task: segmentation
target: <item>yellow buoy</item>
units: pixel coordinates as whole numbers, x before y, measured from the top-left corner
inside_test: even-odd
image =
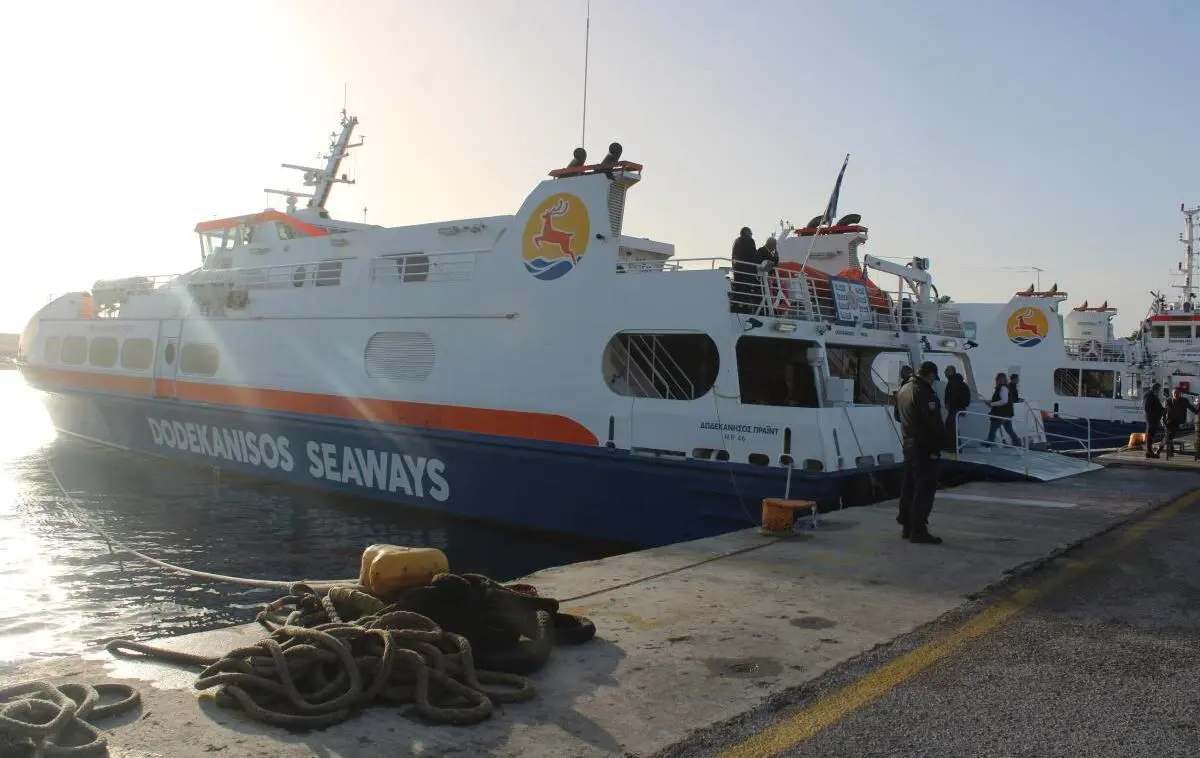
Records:
[[[370,589],[376,596],[385,596],[402,589],[428,584],[436,575],[449,572],[448,560],[442,551],[429,547],[407,547],[385,544],[375,544],[366,548],[363,553],[359,582]]]

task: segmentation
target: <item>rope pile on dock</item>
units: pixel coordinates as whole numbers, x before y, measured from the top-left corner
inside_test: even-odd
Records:
[[[124,713],[140,705],[140,695],[134,688],[121,684],[103,684],[93,685],[69,683],[56,686],[43,681],[32,681],[0,689],[0,756],[31,756],[35,758],[57,758],[68,756],[83,758],[108,755],[107,740],[92,722]],[[106,694],[117,695],[116,701],[100,704],[101,697]]]
[[[544,667],[555,644],[577,644],[592,639],[596,630],[591,621],[559,612],[556,599],[539,597],[531,586],[505,586],[479,574],[445,574],[422,586],[406,589],[391,597],[379,598],[360,585],[332,587],[323,596],[306,584],[294,584],[289,594],[267,605],[256,619],[271,633],[257,643],[214,658],[166,650],[123,640],[109,642],[108,651],[119,654],[137,653],[177,663],[206,666],[193,686],[202,691],[215,687],[218,706],[239,708],[263,723],[289,728],[320,729],[345,720],[358,711],[378,703],[413,704],[418,714],[433,722],[464,725],[489,719],[496,703],[514,703],[532,699],[536,689],[523,675]]]

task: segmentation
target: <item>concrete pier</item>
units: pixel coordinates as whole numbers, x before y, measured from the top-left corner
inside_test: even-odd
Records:
[[[543,571],[521,580],[564,602],[564,610],[592,617],[599,629],[596,641],[556,651],[547,667],[533,676],[539,694],[533,701],[500,708],[491,720],[471,727],[432,727],[385,707],[372,709],[330,729],[300,735],[261,726],[238,713],[221,709],[192,689],[195,672],[170,666],[115,659],[102,651],[82,657],[43,661],[2,673],[0,685],[37,678],[52,681],[126,681],[140,688],[145,702],[140,713],[107,723],[111,755],[141,758],[197,756],[523,756],[650,756],[761,706],[768,698],[801,686],[879,645],[924,626],[1077,544],[1190,492],[1198,485],[1193,471],[1121,466],[1047,483],[975,483],[938,493],[930,529],[946,540],[942,546],[915,545],[900,539],[894,501],[822,515],[816,529],[788,539],[767,538],[752,530]],[[218,654],[261,637],[260,626],[243,627],[161,641],[162,646]]]

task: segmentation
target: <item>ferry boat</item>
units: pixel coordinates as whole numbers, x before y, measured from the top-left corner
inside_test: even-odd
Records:
[[[1162,292],[1152,292],[1152,302],[1147,316],[1139,325],[1134,356],[1134,389],[1139,393],[1156,381],[1160,382],[1166,395],[1176,387],[1189,394],[1195,394],[1200,387],[1200,309],[1194,275],[1195,265],[1195,233],[1200,207],[1190,209],[1181,204],[1180,209],[1185,219],[1185,233],[1179,237],[1186,247],[1186,257],[1179,267],[1184,280],[1176,297],[1170,301]]]
[[[997,373],[1018,374],[1018,395],[1042,416],[1048,448],[1065,452],[1120,447],[1127,443],[1130,432],[1145,430],[1141,404],[1128,386],[1127,375],[1132,354],[1128,341],[1115,337],[1111,321],[1119,311],[1104,302],[1096,307],[1085,302],[1063,313],[1062,306],[1069,294],[1058,290],[1057,284],[1044,291],[1037,291],[1032,283],[1028,289],[1016,293],[1005,303],[956,303],[967,339],[974,343],[970,353],[979,386],[985,386]]]
[[[34,316],[21,336],[18,362],[26,381],[43,391],[52,419],[60,432],[127,450],[522,527],[654,546],[757,525],[762,497],[807,498],[832,508],[903,463],[899,432],[885,383],[874,369],[880,356],[900,354],[913,366],[928,356],[963,361],[962,329],[955,312],[936,292],[926,258],[900,265],[857,255],[868,234],[856,215],[833,222],[829,210],[802,230],[783,226],[774,271],[750,265],[747,303],[732,296],[729,259],[677,260],[673,245],[623,233],[627,194],[642,178],[643,166],[624,159],[616,142],[600,162],[588,164],[584,149],[536,185],[514,214],[391,227],[333,219],[325,207],[346,155],[358,120],[344,113],[323,168],[283,165],[303,172],[310,193],[283,192],[287,207],[196,224],[201,265],[181,275],[112,279],[54,298]],[[884,276],[896,281],[893,295],[874,282]]]

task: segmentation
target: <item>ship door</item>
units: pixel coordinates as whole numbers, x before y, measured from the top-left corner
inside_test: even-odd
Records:
[[[180,339],[182,328],[182,322],[177,319],[160,321],[160,335],[156,354],[154,392],[155,397],[176,398],[175,380],[177,375],[180,347]]]

